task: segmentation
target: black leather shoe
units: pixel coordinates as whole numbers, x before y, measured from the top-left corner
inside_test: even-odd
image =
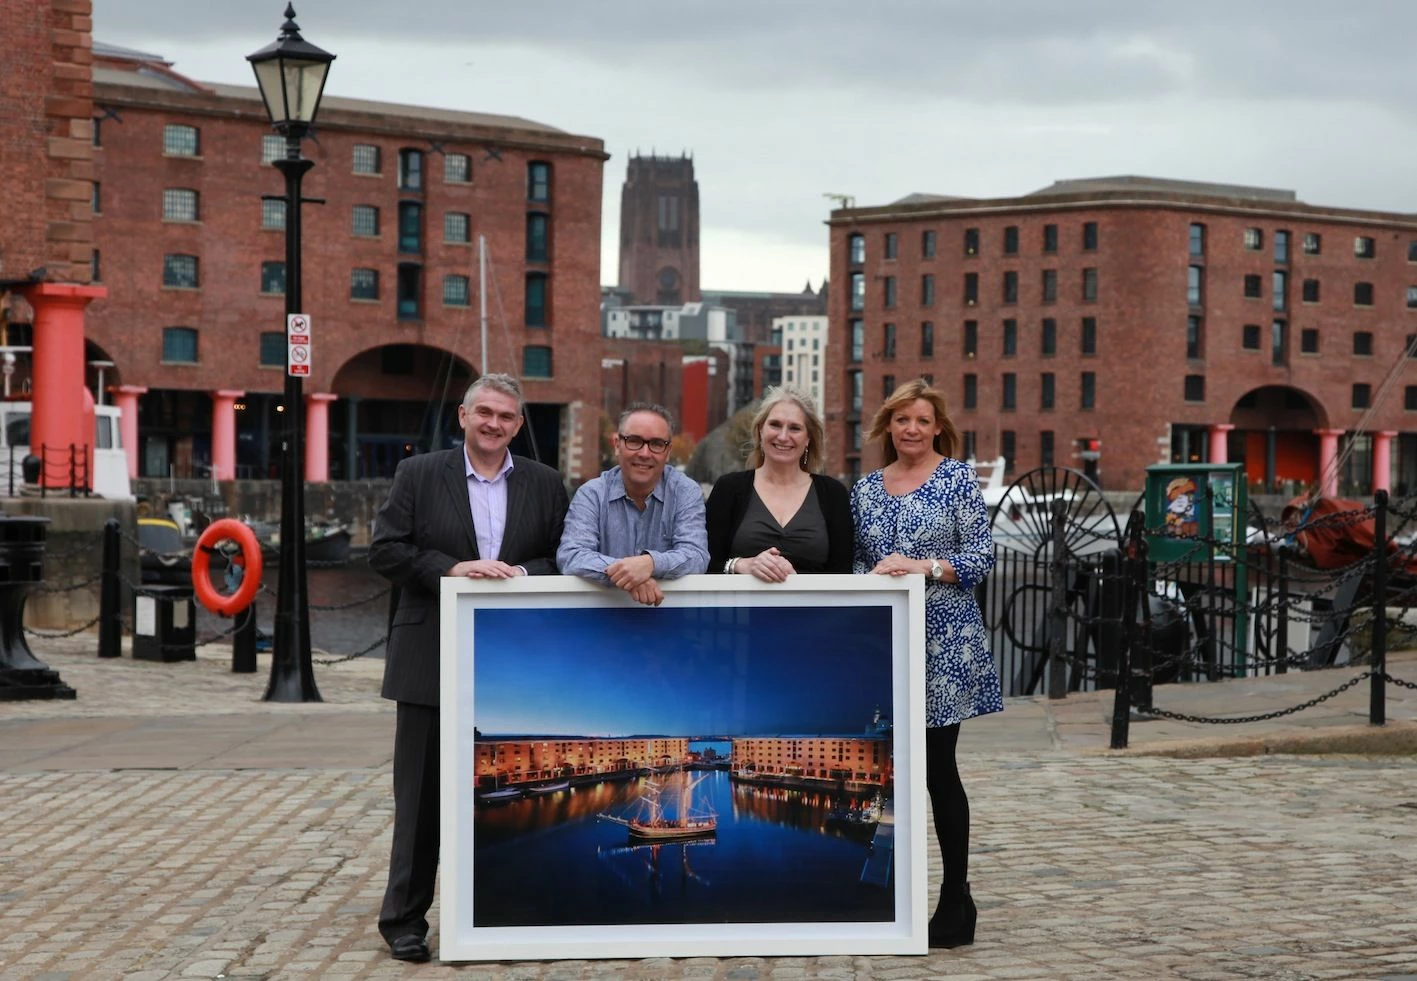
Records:
[[[425,938],[415,934],[409,934],[394,939],[390,942],[391,956],[396,960],[415,962],[425,962],[430,960],[430,949]]]
[[[958,893],[952,896],[942,894],[940,903],[930,921],[928,928],[928,943],[930,948],[952,948],[973,944],[977,917],[977,910],[967,882]]]

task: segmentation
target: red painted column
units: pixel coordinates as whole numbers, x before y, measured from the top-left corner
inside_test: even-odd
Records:
[[[1208,434],[1209,442],[1209,463],[1228,463],[1228,444],[1227,434],[1235,428],[1233,424],[1216,424],[1210,426]]]
[[[1320,437],[1319,481],[1321,495],[1332,498],[1337,496],[1338,476],[1336,464],[1338,439],[1344,433],[1343,429],[1315,429],[1314,433]]]
[[[329,431],[328,414],[329,404],[339,397],[332,393],[310,393],[305,396],[306,408],[305,482],[320,483],[328,481]]]
[[[91,423],[86,429],[84,420],[85,360],[84,311],[90,301],[107,296],[105,288],[66,283],[41,283],[19,289],[33,311],[31,452],[39,456],[41,447],[48,447],[44,463],[45,484],[55,487],[68,487],[70,479],[70,444],[88,447],[88,472],[92,474],[92,455],[95,433]]]
[[[1373,464],[1372,487],[1374,492],[1379,490],[1390,491],[1391,455],[1391,441],[1397,435],[1397,431],[1379,431],[1372,434],[1373,444]]]
[[[245,391],[229,390],[217,390],[212,393],[212,473],[215,480],[235,480],[236,446],[235,401],[245,395]]]
[[[138,420],[138,397],[148,392],[148,387],[131,385],[109,386],[109,392],[121,413],[120,422],[120,438],[128,463],[128,473],[131,480],[137,478],[139,472]]]

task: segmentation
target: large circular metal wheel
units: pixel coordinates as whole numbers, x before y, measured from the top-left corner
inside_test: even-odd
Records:
[[[991,530],[995,545],[1036,556],[1051,552],[1055,508],[1061,504],[1063,511],[1063,543],[1067,555],[1088,555],[1121,545],[1120,529],[1115,513],[1097,485],[1080,471],[1061,467],[1041,467],[1025,473],[1005,490],[997,502],[985,499],[991,510]]]

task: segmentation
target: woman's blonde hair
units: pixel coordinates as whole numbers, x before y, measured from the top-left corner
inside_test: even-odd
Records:
[[[795,405],[803,412],[809,442],[801,466],[804,471],[817,472],[824,457],[824,426],[811,398],[799,390],[785,386],[772,386],[765,392],[761,405],[752,422],[747,464],[750,469],[758,469],[765,461],[762,445],[762,429],[770,413],[775,406],[785,402]]]
[[[934,436],[933,445],[935,451],[946,457],[953,457],[959,445],[958,433],[948,415],[943,394],[922,379],[915,379],[901,385],[888,397],[875,414],[868,437],[872,441],[880,441],[884,463],[888,465],[898,460],[898,454],[889,433],[889,425],[892,418],[897,412],[919,400],[927,401],[932,407],[936,422],[941,426],[940,432]]]

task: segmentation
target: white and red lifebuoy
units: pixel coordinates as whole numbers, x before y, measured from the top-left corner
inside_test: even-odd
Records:
[[[251,603],[259,589],[263,568],[263,560],[259,540],[249,526],[235,519],[225,518],[214,521],[203,531],[196,544],[192,564],[193,585],[196,597],[209,611],[225,616],[232,616],[246,609]],[[209,572],[211,557],[221,541],[233,541],[241,551],[232,558],[232,562],[243,567],[243,574],[239,585],[231,595],[218,592],[212,583]]]

